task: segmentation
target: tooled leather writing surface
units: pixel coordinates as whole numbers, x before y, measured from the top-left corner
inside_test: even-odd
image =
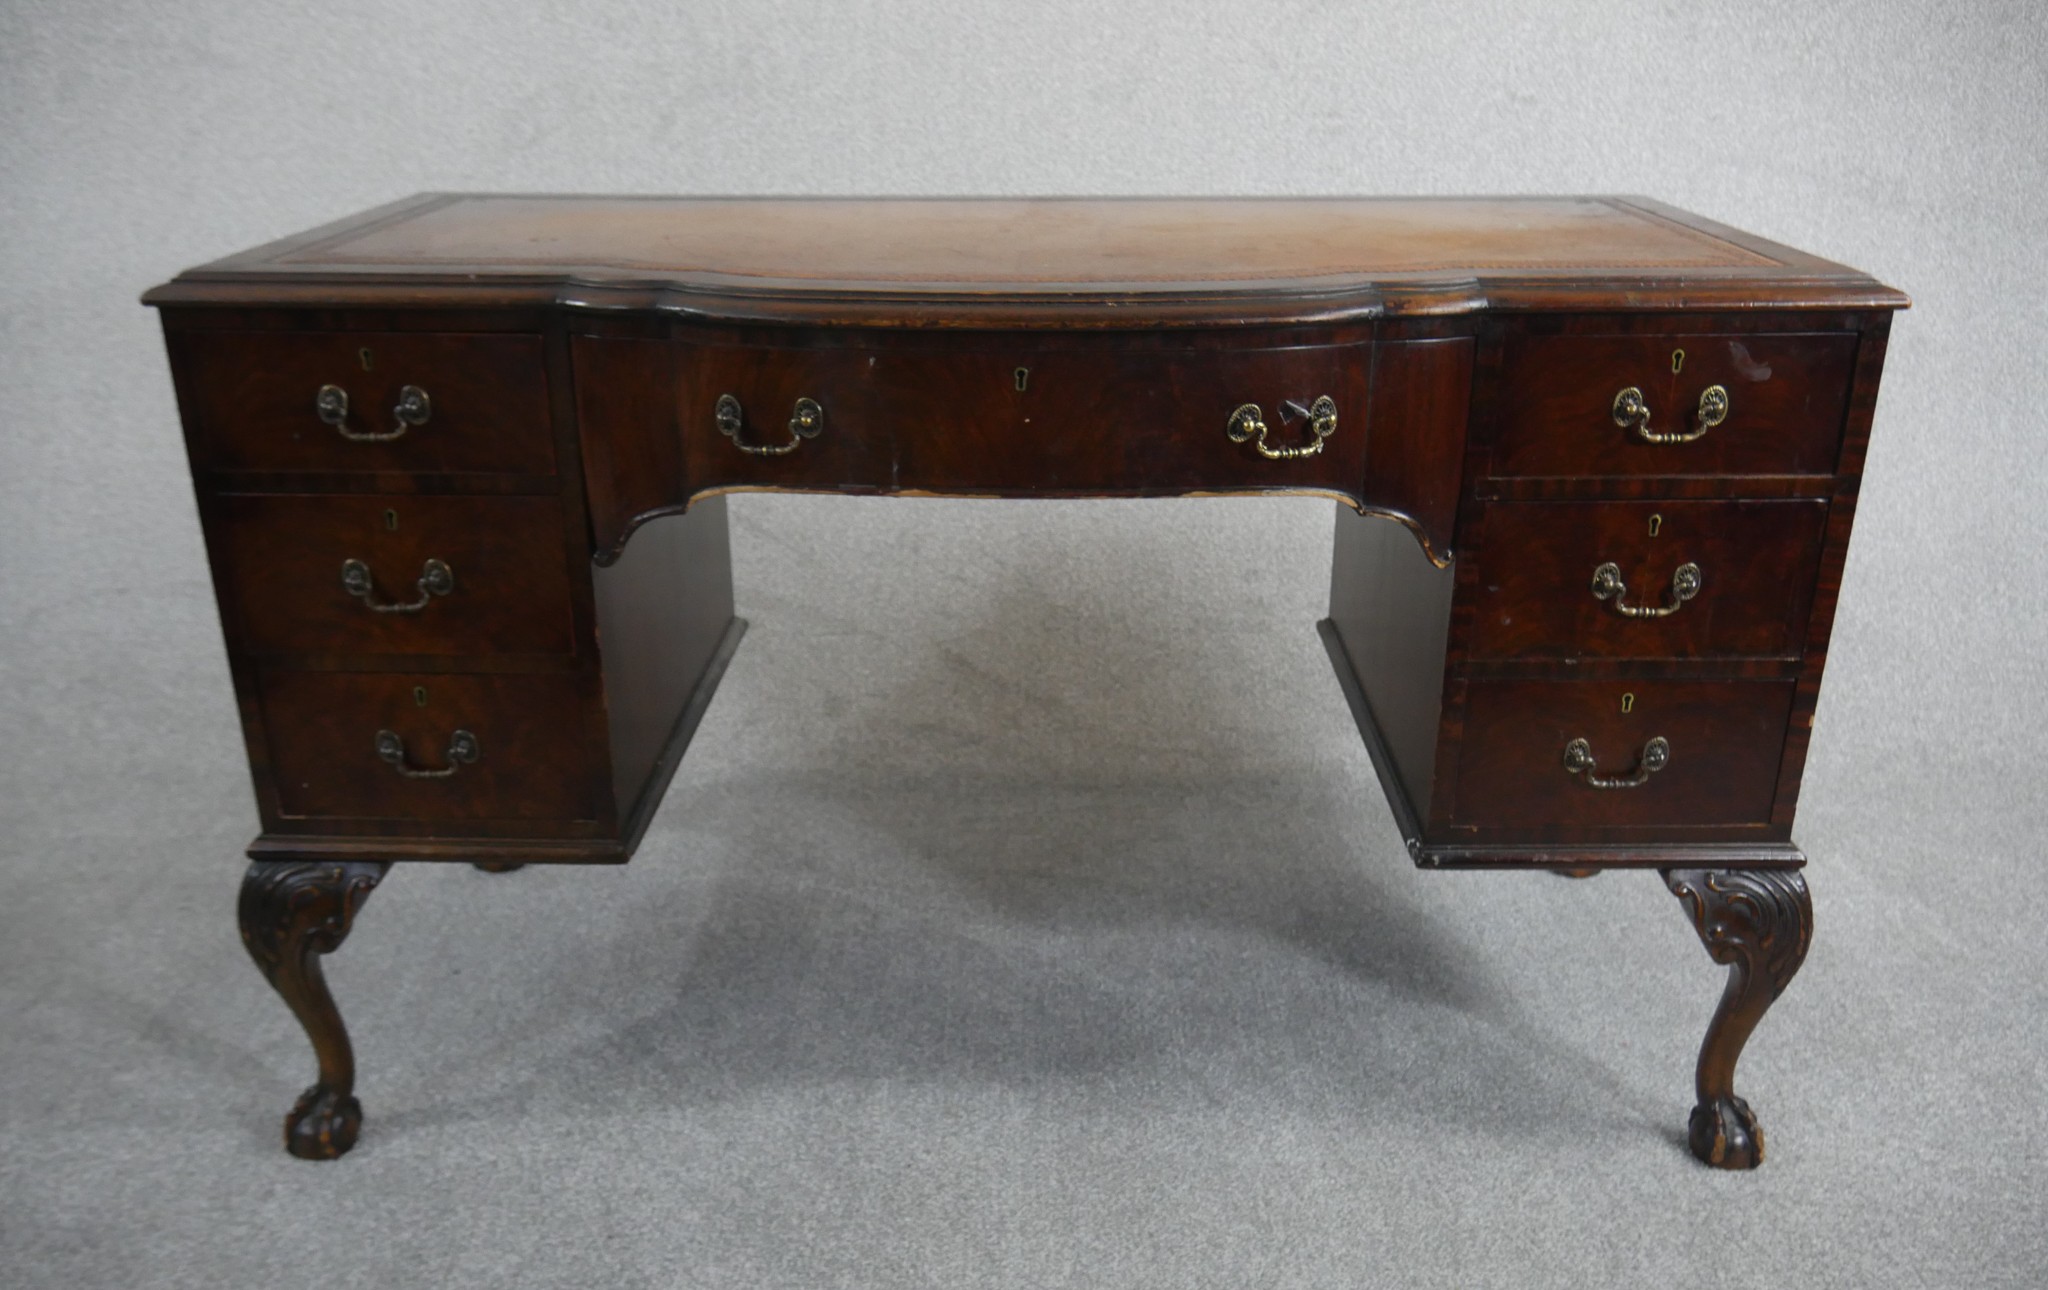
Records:
[[[434,204],[413,217],[280,256],[279,267],[486,265],[692,272],[751,278],[903,283],[913,289],[951,282],[1042,287],[1299,278],[1476,269],[1715,268],[1778,266],[1780,261],[1614,201],[1594,198],[1502,200],[1360,199],[1123,200],[1025,199],[719,199],[468,196]]]
[[[1324,321],[1379,313],[1539,307],[1565,299],[1623,308],[1669,308],[1714,298],[1747,303],[1897,307],[1904,298],[1859,272],[1638,197],[1104,199],[714,198],[484,194],[426,194],[201,267],[145,298],[156,304],[222,299],[204,285],[243,281],[351,284],[388,280],[497,288],[556,284],[566,302],[627,307],[650,302],[746,321],[819,321],[828,301],[836,320],[881,326],[984,322],[1005,301],[1010,325],[1161,326],[1240,321]],[[630,287],[681,292],[688,300],[607,295]],[[1107,303],[1161,312],[1121,318]]]

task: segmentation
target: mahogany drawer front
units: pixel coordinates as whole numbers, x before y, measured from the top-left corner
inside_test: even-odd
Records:
[[[1476,582],[1470,656],[1479,659],[1643,658],[1647,659],[1798,658],[1802,653],[1828,507],[1821,500],[1550,503],[1496,502],[1487,507]]]
[[[601,738],[593,738],[596,698],[579,675],[284,672],[265,673],[258,682],[279,808],[286,817],[421,820],[587,820],[597,818],[607,767]],[[465,760],[457,751],[458,732],[466,732],[474,759]],[[379,746],[382,731],[397,736],[396,750]]]
[[[201,466],[221,471],[497,472],[548,475],[556,471],[542,345],[539,336],[495,333],[190,331],[179,334]],[[425,421],[404,426],[395,412],[407,387],[416,387],[426,395]],[[344,393],[347,411],[339,426],[323,421],[318,401],[327,385]]]
[[[834,488],[843,482],[895,491],[958,493],[1166,492],[1248,488],[1357,490],[1363,482],[1370,350],[1365,344],[1290,346],[1248,351],[1129,345],[1103,340],[1059,346],[968,341],[945,346],[884,345],[844,350],[685,346],[682,417],[691,480],[728,485],[787,483]],[[727,393],[740,403],[745,419],[738,437],[718,429],[714,405]],[[789,423],[798,398],[817,403],[818,434],[800,440]],[[781,457],[744,454],[737,440],[757,447],[799,444]],[[1259,424],[1268,448],[1279,455],[1321,444],[1315,453],[1268,458],[1257,448]],[[1258,411],[1238,421],[1242,438],[1232,438],[1233,414],[1249,403]]]
[[[576,649],[561,504],[556,498],[395,495],[230,494],[210,499],[211,538],[223,571],[222,597],[243,649],[255,652],[382,655],[571,654]]]
[[[881,492],[892,478],[890,429],[894,419],[875,417],[869,391],[873,376],[869,352],[858,348],[680,344],[677,348],[678,418],[684,450],[684,471],[693,488],[780,486],[829,490],[845,487]],[[817,404],[815,434],[799,434],[794,424],[802,401]]]
[[[1498,432],[1491,471],[1496,477],[1768,475],[1831,476],[1836,467],[1857,341],[1851,333],[1747,333],[1730,335],[1515,335],[1506,342]],[[1648,442],[1635,426],[1616,421],[1616,396],[1629,387],[1640,391],[1652,435],[1690,434],[1700,428],[1699,407],[1710,386],[1726,391],[1725,418],[1689,442]]]
[[[1520,680],[1469,682],[1453,823],[1473,828],[1584,829],[1765,825],[1770,820],[1795,683],[1789,681],[1578,681]],[[1575,772],[1567,755],[1575,740],[1584,740],[1591,767]],[[1661,769],[1647,770],[1645,748],[1661,738],[1667,753]],[[1644,780],[1632,786],[1595,787],[1592,780]]]

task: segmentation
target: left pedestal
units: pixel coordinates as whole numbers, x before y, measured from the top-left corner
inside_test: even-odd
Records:
[[[241,937],[253,960],[302,1025],[315,1050],[319,1079],[299,1097],[283,1123],[286,1150],[305,1159],[337,1159],[355,1144],[363,1115],[353,1091],[355,1072],[352,1048],[341,1015],[325,982],[319,957],[337,949],[349,932],[356,912],[389,870],[389,863],[364,861],[257,861],[245,872],[237,905]]]

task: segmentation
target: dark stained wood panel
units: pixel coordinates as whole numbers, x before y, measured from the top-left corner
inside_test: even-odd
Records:
[[[680,509],[694,493],[684,463],[675,372],[677,347],[667,339],[576,335],[570,339],[576,409],[594,546],[601,564],[614,560],[636,524],[667,510]]]
[[[1828,476],[1835,471],[1857,337],[1853,333],[1700,335],[1678,333],[1610,336],[1517,334],[1507,344],[1503,377],[1503,421],[1494,450],[1493,473],[1499,476]],[[1646,429],[1657,435],[1699,432],[1698,410],[1704,392],[1716,385],[1727,393],[1726,418],[1688,442],[1650,442],[1614,418],[1615,397],[1626,388],[1638,389],[1651,412]]]
[[[597,570],[593,577],[599,636],[605,656],[605,707],[611,743],[616,807],[621,820],[630,816],[733,619],[734,601],[728,522],[724,497],[700,500],[686,515],[663,518],[636,535],[615,565]]]
[[[1577,840],[1597,840],[1603,831],[1769,825],[1794,684],[1774,681],[1612,681],[1532,680],[1469,683],[1454,823],[1465,829],[1524,829],[1526,837],[1568,829]],[[1668,740],[1671,760],[1639,787],[1599,789],[1568,773],[1563,754],[1572,739],[1586,738],[1603,777],[1627,777],[1638,767],[1643,746],[1655,736]]]
[[[221,546],[228,577],[220,591],[247,648],[257,652],[376,655],[573,654],[570,566],[563,550],[561,503],[552,497],[483,497],[358,494],[327,496],[272,494],[228,494],[213,500],[213,539]],[[448,568],[453,585],[412,612],[369,607],[419,603],[423,570],[431,559]],[[347,560],[360,560],[372,575],[369,598],[353,594],[343,585],[342,567]]]
[[[1821,500],[1733,501],[1497,503],[1488,509],[1473,600],[1474,633],[1469,652],[1474,659],[1537,658],[1574,661],[1586,658],[1799,658],[1827,510]],[[1614,563],[1627,590],[1602,600],[1592,589],[1596,568]],[[1674,599],[1672,577],[1685,564],[1699,570],[1699,589],[1689,600]],[[1617,606],[1663,609],[1676,603],[1676,610],[1663,616],[1630,617]]]
[[[1449,628],[1454,582],[1452,570],[1434,565],[1408,532],[1387,518],[1358,515],[1342,507],[1336,513],[1331,584],[1330,621],[1344,648],[1342,665],[1350,668],[1385,742],[1414,815],[1426,819],[1432,804],[1445,675],[1445,643]]]
[[[218,471],[385,472],[514,472],[545,476],[555,471],[540,336],[362,331],[341,329],[247,332],[188,329],[171,334],[173,351],[181,360],[195,464]],[[394,412],[404,386],[415,386],[427,392],[428,420],[386,440],[353,440],[319,418],[315,397],[329,384],[347,393],[347,430],[359,434],[389,434],[401,428]]]
[[[1044,494],[1138,494],[1232,490],[1321,490],[1354,494],[1363,472],[1371,350],[1368,344],[1242,346],[1134,350],[1103,343],[1052,348],[1003,345],[998,338],[973,347],[892,355],[876,362],[862,415],[893,430],[897,442],[893,489],[942,493],[1011,493],[1026,479]],[[1324,396],[1333,400],[1337,426],[1313,456],[1281,460],[1261,456],[1252,441],[1234,442],[1227,431],[1236,408],[1257,405],[1273,451],[1295,451],[1316,444],[1303,410]]]
[[[1476,342],[1472,336],[1449,336],[1381,341],[1375,359],[1371,413],[1367,433],[1366,470],[1358,491],[1365,506],[1395,515],[1411,525],[1437,563],[1445,563],[1450,556],[1465,443]]]
[[[307,820],[397,819],[429,822],[507,820],[553,823],[609,817],[609,804],[599,795],[610,774],[605,750],[591,742],[590,701],[578,677],[559,675],[494,676],[415,673],[279,672],[262,676],[261,693],[280,810],[286,818]],[[376,738],[381,729],[401,736],[407,765],[416,770],[445,769],[450,739],[460,729],[475,735],[478,757],[444,778],[408,778],[377,755]]]

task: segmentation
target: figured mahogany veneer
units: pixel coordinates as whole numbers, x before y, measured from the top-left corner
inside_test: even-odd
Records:
[[[260,692],[281,816],[334,828],[354,821],[388,819],[431,825],[449,821],[598,820],[608,791],[589,688],[576,674],[480,675],[437,673],[276,671],[263,675]],[[448,769],[451,735],[466,730],[476,739],[476,756],[443,778],[409,778],[378,756],[376,737],[384,729],[400,736],[407,768],[424,772]]]
[[[1791,681],[1585,681],[1547,680],[1475,681],[1469,685],[1452,821],[1481,839],[1509,834],[1519,840],[1569,837],[1596,844],[1729,840],[1727,834],[1771,834],[1778,766],[1793,690]],[[1668,741],[1670,761],[1638,788],[1593,788],[1566,768],[1565,751],[1574,739],[1586,739],[1602,777],[1627,778],[1639,767],[1643,747],[1654,737]]]
[[[1560,503],[1502,502],[1487,508],[1472,605],[1471,656],[1475,659],[1800,659],[1828,506],[1818,499]],[[1627,591],[1604,599],[1594,591],[1594,575],[1604,564],[1614,564]],[[1698,591],[1682,601],[1671,590],[1675,572],[1688,564],[1699,570]],[[1661,617],[1630,617],[1622,607],[1660,609],[1677,608]]]
[[[1326,642],[1408,850],[1421,867],[1659,868],[1732,978],[1702,1053],[1690,1143],[1711,1164],[1745,1168],[1763,1159],[1762,1129],[1731,1083],[1742,1043],[1804,956],[1812,911],[1791,832],[1890,323],[1905,297],[1856,271],[1641,198],[1000,201],[705,199],[426,194],[190,271],[144,297],[162,313],[263,826],[241,903],[245,942],[313,1038],[322,1074],[285,1122],[289,1150],[321,1158],[345,1152],[361,1122],[351,1052],[318,968],[391,860],[623,862],[631,853],[738,643],[724,493],[753,490],[1008,497],[1309,493],[1340,501]]]
[[[1525,332],[1506,340],[1501,378],[1502,410],[1491,470],[1499,476],[1830,476],[1834,473],[1857,338],[1853,333],[1785,334],[1752,331],[1702,335],[1674,329],[1650,335],[1603,336]],[[1700,395],[1714,385],[1728,392],[1726,419],[1695,441],[1681,445],[1649,442],[1614,421],[1614,398],[1626,387],[1640,390],[1651,413],[1647,427],[1655,434],[1686,433],[1698,428]]]
[[[570,655],[576,649],[570,562],[565,558],[562,507],[557,498],[389,494],[272,494],[221,494],[211,505],[213,530],[220,534],[227,576],[220,595],[225,612],[232,615],[245,648],[259,654],[411,655]],[[368,570],[369,594],[353,594],[344,583],[343,565],[354,559]],[[430,560],[448,569],[448,591],[423,591],[420,583]]]
[[[426,471],[553,473],[555,468],[541,340],[538,336],[366,331],[346,328],[211,335],[176,354],[184,369],[194,466],[221,471]],[[420,386],[431,396],[428,420],[394,440],[347,440],[312,414],[318,390],[334,384],[348,395],[348,424],[359,433],[387,433],[399,427],[393,412],[406,385]]]
[[[1370,333],[1345,344],[1306,343],[1248,350],[1234,337],[1173,337],[1167,345],[1139,346],[1120,336],[1057,340],[986,332],[939,338],[890,336],[847,347],[792,348],[681,345],[676,383],[690,488],[753,488],[767,485],[959,494],[1134,495],[1252,487],[1356,493],[1363,480]],[[1288,400],[1306,407],[1323,395],[1335,400],[1340,426],[1316,457],[1285,463],[1262,458],[1249,443],[1234,443],[1223,431],[1236,407],[1256,401],[1270,419],[1275,449],[1310,442],[1305,418],[1287,415]],[[747,442],[787,443],[789,410],[800,396],[820,402],[826,421],[816,441],[785,457],[750,460],[714,427],[714,403],[721,393],[734,393],[748,411]]]

